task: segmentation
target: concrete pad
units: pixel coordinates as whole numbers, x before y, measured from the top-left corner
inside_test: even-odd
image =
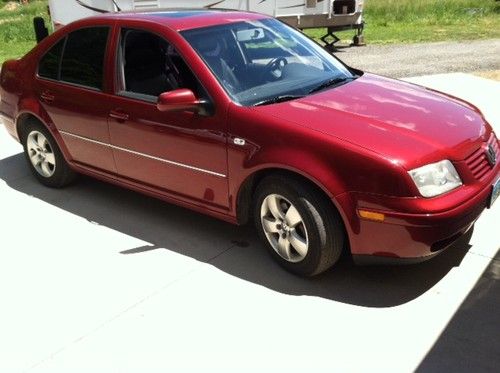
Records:
[[[94,371],[110,371],[129,372],[162,370],[180,372],[216,371],[221,372],[289,371],[293,372],[316,371],[364,371],[379,370],[399,372],[413,370],[447,324],[449,316],[458,308],[464,297],[483,270],[486,261],[481,257],[472,255],[465,259],[459,267],[451,270],[443,284],[439,283],[417,300],[392,308],[367,308],[307,295],[300,297],[270,291],[217,270],[207,265],[181,282],[176,283],[157,296],[148,300],[108,325],[38,367],[37,372]],[[335,287],[336,283],[322,283],[323,286]]]
[[[237,227],[106,184],[85,177],[69,189],[53,190],[40,186],[29,173],[18,145],[0,129],[0,292],[2,299],[0,310],[0,372],[7,372],[171,372],[340,371],[414,371],[424,360],[426,368],[442,363],[427,359],[428,351],[458,351],[442,344],[451,340],[462,351],[470,344],[490,343],[483,351],[492,351],[491,339],[483,340],[478,332],[468,340],[442,338],[458,311],[462,314],[462,304],[498,252],[500,241],[498,233],[500,207],[485,211],[477,223],[470,245],[461,243],[429,262],[410,267],[355,267],[345,259],[333,270],[315,279],[301,279],[282,270],[267,255],[250,227]],[[491,117],[490,121],[499,133],[499,116],[488,97],[499,88],[480,78],[453,74],[453,78],[439,77],[411,78],[413,82],[429,86],[441,84],[440,88],[460,97],[466,96]],[[492,324],[497,320],[491,315],[499,305],[498,296],[481,286],[481,292],[472,298],[488,299],[481,311]],[[461,371],[461,356],[452,357],[443,366]],[[498,358],[490,353],[480,357],[494,362]],[[475,311],[468,313],[466,320],[474,319]],[[481,372],[481,366],[473,365],[470,369]],[[481,325],[494,328],[499,325]]]
[[[403,79],[404,80],[438,90],[470,102],[479,108],[489,123],[493,125],[497,134],[500,133],[500,105],[498,104],[500,99],[500,82],[471,75],[462,73],[450,73],[444,74],[422,76]]]

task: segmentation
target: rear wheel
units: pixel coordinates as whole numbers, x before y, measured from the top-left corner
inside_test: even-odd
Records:
[[[327,270],[339,259],[345,239],[343,225],[338,212],[331,206],[331,202],[319,191],[297,180],[280,176],[272,176],[263,180],[257,188],[254,215],[255,224],[260,236],[265,243],[271,255],[284,267],[291,272],[305,276],[312,276]]]
[[[39,122],[32,120],[26,124],[23,130],[22,137],[22,142],[26,159],[30,169],[35,177],[43,184],[50,187],[62,187],[67,185],[73,181],[76,175],[69,167],[54,139],[48,130]]]

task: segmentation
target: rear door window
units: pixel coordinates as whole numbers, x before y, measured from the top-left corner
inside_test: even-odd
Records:
[[[97,89],[102,89],[103,82],[104,60],[109,31],[109,27],[94,27],[90,28],[86,28],[75,31],[69,34],[65,45],[61,65],[60,80],[66,82]]]
[[[62,52],[64,46],[65,38],[64,38],[56,44],[44,55],[40,61],[38,69],[38,75],[41,77],[56,80],[59,78],[59,68],[60,60]]]

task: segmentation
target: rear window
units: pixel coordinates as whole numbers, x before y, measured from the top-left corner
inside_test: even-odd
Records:
[[[77,30],[68,35],[61,64],[60,80],[71,83],[98,89],[102,89],[104,61],[105,53],[109,30],[109,27],[95,27]]]
[[[65,38],[64,38],[56,44],[44,55],[40,61],[38,69],[38,76],[46,78],[56,80],[58,79],[59,65],[62,52],[64,44]]]

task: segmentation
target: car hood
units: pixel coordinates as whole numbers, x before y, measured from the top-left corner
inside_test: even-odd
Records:
[[[489,131],[480,112],[471,105],[455,98],[417,85],[369,74],[365,74],[359,78],[349,83],[295,100],[272,105],[254,107],[263,114],[283,118],[287,121],[319,131],[378,153],[408,169],[441,159],[462,160],[475,150],[480,142],[486,140]]]

